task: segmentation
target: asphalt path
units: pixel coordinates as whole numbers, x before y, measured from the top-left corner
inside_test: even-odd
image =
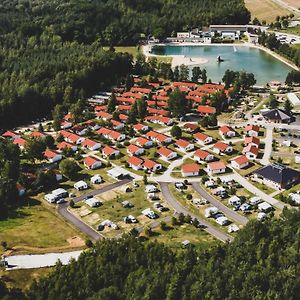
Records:
[[[248,220],[246,217],[242,216],[236,212],[226,206],[212,196],[199,185],[199,183],[193,182],[191,184],[194,190],[198,193],[205,199],[210,202],[213,206],[217,207],[219,211],[223,212],[227,217],[236,222],[240,224],[245,225],[247,224]]]
[[[159,182],[161,190],[162,193],[165,199],[174,210],[178,213],[182,213],[185,215],[189,215],[193,218],[194,218],[198,219],[199,223],[203,226],[205,231],[212,235],[223,242],[232,241],[233,237],[224,233],[213,226],[208,222],[197,216],[184,207],[174,198],[169,189],[169,183],[165,182]]]
[[[103,235],[102,235],[91,227],[89,226],[74,215],[73,214],[69,212],[68,208],[69,206],[69,202],[64,202],[66,203],[59,204],[57,209],[58,213],[70,223],[82,232],[94,240],[98,240],[103,238]],[[106,186],[102,188],[94,190],[83,195],[73,198],[74,203],[77,203],[84,200],[86,197],[91,196],[95,196],[100,194],[111,190],[131,182],[132,179],[128,178],[114,183]]]

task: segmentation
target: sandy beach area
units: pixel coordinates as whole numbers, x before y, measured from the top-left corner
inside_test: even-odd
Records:
[[[239,47],[249,47],[259,49],[271,55],[282,62],[294,69],[298,71],[300,69],[296,65],[274,52],[267,48],[260,45],[255,44],[246,42],[239,44],[224,44],[202,43],[196,43],[180,42],[175,43],[163,44],[157,44],[155,45],[164,46],[168,45],[175,46],[214,46],[221,47],[225,46],[232,47],[234,46]],[[185,56],[179,55],[172,55],[172,62],[172,68],[184,64],[188,66],[199,65],[204,64],[208,62],[208,60],[202,57],[194,58],[196,57],[190,58]],[[146,57],[158,56],[150,52],[152,45],[144,45],[143,48],[143,52]]]

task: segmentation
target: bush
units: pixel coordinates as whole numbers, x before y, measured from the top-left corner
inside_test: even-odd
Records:
[[[69,204],[71,208],[74,208],[75,207],[75,203],[74,200],[70,200]]]
[[[187,194],[186,196],[187,200],[191,200],[193,198],[191,194]]]
[[[185,223],[191,224],[190,223],[192,222],[192,218],[189,214],[185,216]]]
[[[167,230],[167,225],[163,220],[160,224],[160,228],[164,231]]]
[[[128,147],[130,144],[130,142],[129,141],[125,141],[124,144],[124,146]]]
[[[90,239],[86,239],[85,244],[88,248],[89,248],[93,247],[93,243]]]
[[[178,217],[179,224],[183,224],[185,220],[185,217],[183,213],[180,213]]]
[[[171,222],[172,226],[176,226],[178,223],[178,221],[176,217],[172,216],[172,218]]]

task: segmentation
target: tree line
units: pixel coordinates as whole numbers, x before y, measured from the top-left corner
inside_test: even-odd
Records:
[[[83,253],[77,262],[73,261],[65,267],[58,263],[54,272],[47,277],[32,285],[26,295],[18,295],[18,299],[29,299],[33,300],[88,299],[114,300],[135,299],[153,300],[166,299],[171,300],[184,299],[188,300],[205,299],[227,300],[240,299],[248,300],[298,299],[300,292],[299,245],[300,237],[300,212],[296,210],[290,210],[284,209],[280,219],[270,218],[264,222],[250,221],[231,244],[218,244],[206,250],[190,245],[187,249],[177,252],[160,243],[154,242],[143,242],[132,236],[125,237],[119,240],[104,240],[99,242],[89,251]],[[0,285],[0,295],[6,299],[16,299],[17,290],[9,291]]]

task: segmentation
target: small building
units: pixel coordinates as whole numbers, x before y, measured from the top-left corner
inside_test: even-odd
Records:
[[[44,153],[44,156],[49,162],[54,163],[59,161],[62,160],[62,155],[55,151],[47,149]]]
[[[88,185],[85,181],[81,180],[82,181],[79,181],[74,184],[74,188],[79,191],[85,190],[88,189]]]
[[[235,157],[235,158],[231,160],[231,166],[236,169],[243,169],[247,167],[248,167],[249,163],[249,159],[246,156],[242,155],[241,156]]]
[[[260,142],[259,138],[258,138],[254,136],[249,136],[251,137],[245,137],[244,145],[247,146],[251,145],[249,146],[253,147],[252,146],[259,148]]]
[[[114,167],[116,168],[113,168],[107,171],[107,174],[111,177],[115,179],[122,179],[128,176],[128,172],[127,172],[124,170],[118,167]]]
[[[211,217],[217,214],[219,211],[217,207],[209,207],[205,209],[205,217],[209,218],[210,217]]]
[[[90,198],[86,200],[85,199],[85,203],[89,206],[93,208],[98,207],[102,204],[101,203],[98,199],[94,198]]]
[[[186,123],[183,127],[187,132],[192,133],[197,133],[195,132],[199,131],[199,126],[196,124],[190,123]]]
[[[162,169],[162,165],[154,161],[149,159],[145,159],[144,162],[143,166],[145,170],[149,171],[150,172],[156,172]]]
[[[201,145],[205,145],[210,144],[213,140],[213,138],[212,137],[202,133],[197,132],[199,133],[194,134],[194,136],[193,136],[197,143],[199,143]]]
[[[230,154],[233,150],[232,146],[228,145],[227,143],[221,142],[217,142],[213,147],[213,151],[218,154]]]
[[[102,177],[98,174],[95,175],[90,178],[92,179],[90,179],[92,184],[99,184],[103,182],[103,181]]]
[[[108,159],[115,158],[120,155],[120,151],[112,147],[108,146],[107,146],[103,148],[102,153],[103,157],[106,158],[110,158]]]
[[[226,166],[224,162],[222,161],[218,161],[216,162],[212,162],[208,164],[207,169],[208,174],[211,175],[225,173],[226,171]]]
[[[186,152],[194,150],[194,144],[189,142],[188,141],[183,139],[180,139],[175,142],[175,143],[177,147],[178,147],[181,152]]]
[[[177,153],[176,152],[169,149],[165,147],[160,148],[157,152],[161,157],[161,158],[166,160],[168,161],[173,159],[177,157]]]
[[[213,154],[209,153],[209,152],[204,150],[198,149],[199,150],[195,151],[194,155],[194,159],[199,162],[209,162],[214,160],[214,158]]]
[[[131,156],[138,156],[143,155],[145,151],[144,148],[138,146],[133,144],[132,144],[127,147],[127,153]]]
[[[227,137],[229,138],[234,137],[236,136],[236,132],[232,129],[232,127],[224,125],[219,128],[219,133],[222,137],[226,138]]]
[[[282,165],[273,163],[267,166],[265,166],[257,170],[253,173],[254,175],[254,179],[260,180],[265,184],[272,187],[272,188],[281,189],[285,189],[290,187],[296,184],[300,181],[300,172],[298,171]]]
[[[249,144],[248,146],[244,147],[244,148],[242,152],[249,160],[252,160],[257,159],[258,153],[259,155],[259,151],[258,147],[252,146]]]
[[[127,161],[129,165],[129,167],[135,170],[138,170],[143,169],[143,160],[135,156],[130,156],[132,157],[129,157]]]
[[[145,138],[144,137],[140,137],[134,142],[139,146],[145,148],[149,148],[153,146],[153,141]]]
[[[190,164],[186,164],[182,166],[181,171],[183,177],[186,177],[199,176],[200,170],[200,166],[198,164],[194,163]]]
[[[266,202],[261,202],[263,203],[259,203],[258,206],[258,210],[261,212],[267,213],[273,210],[273,208],[270,204]]]
[[[257,137],[259,136],[260,127],[256,125],[254,125],[250,124],[252,125],[248,125],[245,127],[245,131],[246,135],[250,136]]]
[[[134,131],[141,133],[145,133],[149,130],[149,126],[148,125],[144,125],[144,124],[139,123],[134,125],[133,126]]]
[[[228,201],[228,204],[234,206],[240,206],[241,204],[241,199],[237,196],[236,195],[232,196]]]
[[[222,215],[222,216],[219,217],[215,219],[216,223],[222,226],[226,226],[229,222],[228,218]]]
[[[216,109],[214,107],[208,106],[199,105],[197,109],[197,111],[201,116],[205,116],[212,115],[216,113]]]
[[[147,185],[146,184],[145,191],[147,193],[154,193],[158,191],[157,187],[155,185],[151,184]]]
[[[86,168],[93,170],[101,167],[102,165],[102,163],[100,159],[96,157],[92,156],[89,156],[84,159],[84,164]]]
[[[99,150],[97,149],[101,148],[101,144],[98,142],[94,141],[90,139],[85,139],[82,144],[81,147],[89,150],[92,151]]]

